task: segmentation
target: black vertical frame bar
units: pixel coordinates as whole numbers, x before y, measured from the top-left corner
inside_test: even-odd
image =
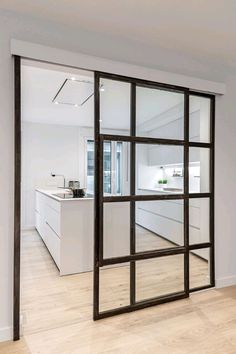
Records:
[[[136,84],[132,82],[130,90],[130,135],[135,138],[136,132]],[[130,145],[130,194],[135,196],[136,192],[136,146],[135,142],[131,142]],[[135,201],[130,201],[130,255],[135,254],[136,250],[136,225],[135,227],[136,219],[136,212]],[[135,261],[131,261],[130,264],[130,304],[133,305],[135,304],[136,292],[136,285],[135,287],[136,282],[135,277],[136,279],[136,266]]]
[[[21,160],[21,58],[18,56],[14,56],[14,98],[15,102],[14,107],[15,132],[14,130],[15,139],[15,153],[14,170],[15,168],[14,177],[15,177],[14,184],[14,282],[13,286],[14,298],[13,323],[13,337],[14,341],[19,340],[20,336],[20,248],[21,240],[20,236],[21,224]]]
[[[209,248],[209,272],[210,280],[209,285],[206,285],[190,288],[190,293],[210,288],[215,286],[215,251],[214,228],[214,212],[215,178],[215,171],[214,173],[215,165],[215,96],[208,94],[193,92],[191,91],[191,95],[210,99],[210,143],[201,143],[191,142],[191,146],[202,148],[206,148],[210,150],[209,159],[209,192],[207,196],[204,196],[204,193],[199,193],[195,194],[195,198],[209,198],[209,226],[210,238],[208,242],[201,244],[190,245],[191,250],[197,250],[203,248]],[[193,194],[189,194],[190,199],[193,198]]]
[[[94,142],[95,140],[94,152],[95,156],[94,161],[94,169],[95,167],[94,176],[95,174],[94,183],[94,261],[93,284],[93,318],[94,320],[98,319],[99,315],[99,274],[99,263],[100,256],[101,222],[101,210],[104,208],[101,204],[101,194],[100,190],[101,181],[102,177],[100,173],[101,166],[100,159],[101,153],[100,130],[100,96],[99,83],[100,79],[98,74],[96,71],[94,74]]]
[[[211,194],[210,201],[210,241],[211,245],[210,250],[210,282],[211,286],[215,287],[215,248],[214,233],[215,217],[214,206],[215,184],[214,176],[215,164],[215,96],[211,96],[210,117],[210,141],[212,145],[211,149],[210,150],[210,190]]]
[[[184,194],[186,198],[184,200],[184,245],[185,249],[184,262],[184,284],[186,296],[189,296],[189,198],[187,197],[189,194],[189,92],[185,92],[184,97],[184,142],[185,140],[184,149]]]

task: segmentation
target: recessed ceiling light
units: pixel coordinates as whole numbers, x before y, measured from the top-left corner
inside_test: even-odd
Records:
[[[75,77],[71,77],[71,80],[74,81],[77,79]]]
[[[78,107],[78,104],[75,104],[74,107]]]
[[[105,88],[101,87],[100,90],[102,92],[106,91],[105,90]]]
[[[102,119],[100,119],[99,121],[101,124],[102,120]]]
[[[54,104],[58,105],[59,104],[56,100],[54,103]]]

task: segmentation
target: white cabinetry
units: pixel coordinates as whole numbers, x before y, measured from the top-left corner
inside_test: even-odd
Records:
[[[72,274],[82,272],[91,271],[93,267],[93,246],[94,208],[94,202],[92,198],[57,200],[47,192],[36,191],[36,204],[35,208],[36,218],[36,228],[38,231],[60,271],[60,275]],[[130,254],[130,230],[129,203],[107,203],[104,208],[104,257],[112,257],[126,255]]]
[[[137,202],[136,213],[136,223],[177,245],[183,246],[184,242],[184,226],[183,228],[184,212],[183,201],[179,200],[163,200],[161,201],[147,201]],[[209,231],[209,221],[207,215],[209,215],[206,205],[201,204],[201,200],[191,200],[189,211],[189,218],[190,222],[189,231],[191,244],[196,244],[209,241],[206,237]],[[204,250],[193,251],[203,258],[208,259],[208,252]],[[154,191],[146,191],[139,190],[139,194],[154,194]]]
[[[79,273],[91,270],[93,265],[93,200],[89,199],[60,201],[54,199],[48,195],[38,191],[36,191],[36,205],[35,209],[36,217],[36,228],[38,231],[60,271],[60,275]]]
[[[60,203],[41,193],[36,191],[36,205],[35,209],[36,215],[36,228],[39,233],[52,256],[59,269],[60,269]]]
[[[148,165],[153,166],[159,166],[179,164],[183,164],[184,158],[184,150],[182,146],[157,145],[152,145],[148,147]],[[200,152],[198,148],[192,148],[190,149],[189,160],[191,162],[199,162],[200,160]]]
[[[158,165],[162,166],[163,165],[174,164],[178,164],[183,163],[184,153],[183,147],[181,146],[160,145],[152,145],[148,147],[148,164],[152,166],[153,165]]]

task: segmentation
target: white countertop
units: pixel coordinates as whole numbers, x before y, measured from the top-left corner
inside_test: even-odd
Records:
[[[155,192],[159,193],[170,194],[182,194],[183,192],[183,190],[171,190],[173,191],[167,190],[162,189],[164,188],[160,188],[156,187],[158,188],[138,188],[138,190],[145,191]]]
[[[49,197],[60,202],[70,202],[90,200],[91,200],[95,199],[92,197],[74,198],[64,199],[54,195],[57,194],[71,194],[71,191],[68,189],[59,188],[51,190],[52,189],[44,189],[36,188],[36,191],[48,196]]]

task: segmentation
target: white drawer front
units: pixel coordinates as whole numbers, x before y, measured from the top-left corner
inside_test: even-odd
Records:
[[[45,224],[46,240],[45,244],[46,242],[47,247],[53,258],[59,269],[60,269],[60,239],[50,227],[47,223]]]
[[[45,219],[46,221],[54,231],[57,235],[59,238],[60,236],[60,212],[57,211],[53,208],[50,205],[46,204],[45,211]]]
[[[44,195],[41,193],[36,191],[35,202],[35,209],[39,214],[43,216],[44,212],[45,204],[45,199],[46,199]]]
[[[49,197],[46,197],[46,204],[57,212],[59,213],[60,212],[60,208],[61,204],[60,202]]]

